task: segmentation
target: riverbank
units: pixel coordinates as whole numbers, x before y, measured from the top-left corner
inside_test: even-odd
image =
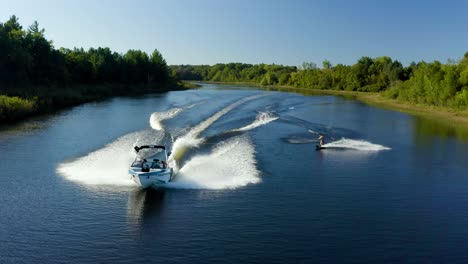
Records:
[[[234,82],[200,82],[204,83],[229,84],[234,85],[244,85],[258,87],[262,89],[273,91],[283,91],[299,93],[306,95],[335,95],[358,100],[370,105],[391,110],[398,111],[433,120],[448,126],[455,127],[463,127],[468,129],[468,111],[458,112],[448,108],[423,105],[417,105],[405,102],[398,101],[393,99],[385,98],[382,93],[352,91],[334,90],[325,90],[301,88],[286,86],[262,86],[256,83]]]
[[[290,87],[285,87],[271,87],[274,89],[309,94],[318,94],[342,96],[358,100],[370,105],[383,108],[402,112],[434,120],[449,126],[461,126],[468,129],[468,112],[458,112],[448,108],[423,105],[417,105],[405,102],[398,101],[393,99],[385,98],[382,93],[348,91],[334,90],[319,90]]]
[[[159,93],[177,90],[182,90],[196,88],[196,84],[184,82],[174,82],[158,86],[154,85],[148,86],[149,85],[132,86],[113,84],[91,85],[78,85],[66,87],[25,87],[18,89],[13,89],[0,91],[0,125],[5,125],[14,123],[30,117],[48,113],[89,102],[103,100],[117,96],[128,96],[141,95],[149,93]]]

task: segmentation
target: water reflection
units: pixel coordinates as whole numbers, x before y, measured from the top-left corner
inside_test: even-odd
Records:
[[[449,124],[440,121],[422,117],[414,116],[413,128],[414,126],[413,132],[417,143],[429,143],[433,139],[430,137],[436,136],[440,138],[446,139],[455,138],[464,142],[468,142],[468,129],[457,125],[456,123]]]
[[[41,119],[35,118],[37,119],[32,119],[28,121],[15,124],[0,124],[0,140],[6,139],[10,139],[15,136],[18,136],[32,134],[39,130],[43,129],[48,126],[48,125],[45,119]]]
[[[456,174],[455,170],[459,167],[464,168],[468,168],[468,164],[465,159],[468,154],[467,142],[468,144],[468,129],[455,123],[449,124],[439,121],[421,117],[414,117],[413,122],[413,138],[414,146],[410,158],[414,163],[413,167],[419,167],[424,168],[424,175],[431,175],[442,169],[442,174],[452,173]]]
[[[418,136],[436,136],[447,139],[451,138],[455,138],[468,143],[468,127],[465,125],[461,125],[455,121],[439,119],[437,120],[422,116],[414,115],[414,134]],[[350,94],[333,94],[334,91],[326,90],[313,90],[301,88],[292,88],[270,87],[262,87],[262,90],[295,93],[307,96],[328,96],[332,95],[349,100],[359,100],[356,95]],[[365,103],[380,108],[388,109],[394,111],[396,110],[394,108],[371,102],[367,102]],[[423,137],[416,140],[429,140]],[[333,102],[334,107],[338,105],[337,102]]]
[[[265,87],[262,87],[262,90],[278,92],[286,92],[299,94],[309,96],[313,95],[315,96],[319,96],[321,95],[326,96],[330,96],[330,90],[318,90],[314,89],[314,90],[306,88],[285,87],[278,87],[269,86]],[[348,98],[353,98],[352,96],[348,96],[345,94],[344,96]]]
[[[163,210],[164,200],[165,194],[165,190],[161,189],[153,189],[137,189],[134,191],[129,193],[127,208],[127,214],[129,223],[135,226],[141,227],[146,220],[160,216],[160,215]]]

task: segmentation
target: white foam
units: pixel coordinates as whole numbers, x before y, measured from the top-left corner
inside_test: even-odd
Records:
[[[132,148],[139,142],[152,142],[161,140],[163,133],[158,133],[146,131],[141,131],[128,134],[119,138],[118,139],[102,148],[88,154],[87,155],[69,162],[64,162],[57,167],[57,172],[68,180],[82,184],[91,185],[105,185],[130,186],[134,184],[130,179],[128,175],[128,168],[135,158],[135,153]]]
[[[221,117],[232,110],[233,109],[246,102],[249,101],[260,98],[261,97],[267,96],[267,94],[258,94],[256,95],[255,95],[243,98],[231,104],[225,108],[215,114],[198,125],[193,128],[188,134],[191,136],[196,137],[207,128]]]
[[[382,145],[376,144],[374,144],[370,142],[362,140],[356,140],[344,138],[340,139],[340,140],[328,143],[323,145],[324,147],[331,148],[350,149],[363,151],[367,151],[371,152],[385,150],[390,150],[391,148],[386,147]]]
[[[176,181],[167,186],[173,188],[204,188],[211,189],[234,188],[251,183],[259,182],[258,172],[255,165],[254,148],[248,139],[243,137],[237,137],[215,147],[211,154],[195,156],[185,164],[176,177]],[[67,179],[80,184],[93,185],[135,186],[128,175],[128,169],[135,156],[132,148],[138,144],[154,144],[164,139],[165,131],[150,130],[131,133],[120,138],[102,148],[90,153],[85,156],[69,162],[64,162],[57,167],[57,173]],[[184,136],[174,142],[172,153],[184,152],[187,146],[199,146],[204,139],[198,135],[221,117],[242,103],[264,96],[263,94],[243,98],[235,102],[194,127]],[[157,114],[149,120],[159,121],[173,117],[182,111],[175,108],[161,114]],[[177,172],[177,167],[174,160],[171,164]]]
[[[174,143],[172,147],[172,154],[169,161],[176,171],[178,170],[177,163],[176,161],[184,154],[187,148],[191,147],[195,147],[199,145],[203,142],[203,139],[198,137],[200,134],[202,132],[224,115],[229,112],[233,109],[242,104],[248,101],[269,95],[267,94],[258,94],[243,98],[231,104],[191,129],[187,134],[183,136],[178,138]]]
[[[279,118],[279,117],[270,112],[259,112],[254,122],[244,127],[237,129],[233,130],[236,131],[246,131],[265,125]]]
[[[170,109],[166,111],[160,112],[154,112],[150,117],[150,121],[149,119],[150,125],[151,127],[156,130],[163,130],[164,128],[163,121],[173,118],[185,110],[190,109],[202,103],[203,102],[199,102],[194,104],[183,107],[178,107]]]
[[[173,108],[169,110],[162,112],[154,112],[150,117],[150,125],[153,129],[158,130],[163,130],[164,125],[163,127],[162,121],[173,118],[174,117],[184,110],[184,108]]]
[[[260,182],[259,173],[257,169],[254,155],[255,151],[253,146],[246,136],[239,136],[218,144],[210,154],[196,156],[187,162],[180,170],[175,177],[174,181],[167,184],[166,187],[171,188],[198,189],[232,189],[255,183]]]

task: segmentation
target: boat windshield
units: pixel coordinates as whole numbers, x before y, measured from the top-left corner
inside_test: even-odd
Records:
[[[138,154],[138,159],[142,159],[140,160],[146,159],[149,161],[154,159],[165,160],[165,154],[164,150],[160,149],[142,149],[144,150],[140,150]]]
[[[146,169],[166,169],[167,167],[166,156],[166,152],[164,149],[158,148],[145,148],[137,150],[137,155],[135,160],[130,167]]]
[[[143,163],[143,161],[139,160],[134,162],[133,162],[131,166],[132,167],[136,167],[141,168]]]

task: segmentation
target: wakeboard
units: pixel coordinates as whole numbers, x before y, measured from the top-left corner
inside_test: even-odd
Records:
[[[319,145],[316,145],[316,150],[326,149],[327,148]]]

